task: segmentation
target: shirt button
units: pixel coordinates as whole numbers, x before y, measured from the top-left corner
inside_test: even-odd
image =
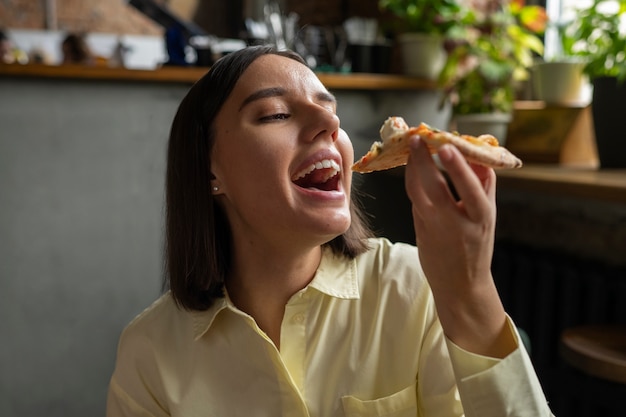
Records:
[[[305,318],[304,314],[300,313],[296,314],[292,317],[292,322],[298,324],[299,324],[303,323]]]

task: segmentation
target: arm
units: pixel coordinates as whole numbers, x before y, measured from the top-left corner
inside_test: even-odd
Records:
[[[458,346],[472,353],[498,358],[503,358],[516,349],[517,344],[507,325],[505,312],[491,275],[491,264],[494,242],[496,212],[495,195],[495,174],[492,169],[468,164],[456,149],[448,145],[438,150],[441,163],[446,170],[460,198],[457,202],[449,190],[446,180],[435,164],[424,143],[416,138],[411,138],[411,153],[406,171],[406,191],[412,203],[413,220],[420,261],[433,292],[437,310],[445,335]]]
[[[406,190],[411,202],[416,239],[421,264],[432,291],[441,325],[448,342],[448,349],[461,399],[466,416],[489,416],[493,415],[552,416],[531,363],[524,349],[520,346],[512,323],[508,320],[491,274],[491,265],[495,235],[496,208],[495,197],[495,174],[492,169],[468,164],[456,149],[448,145],[438,150],[440,160],[459,196],[458,202],[453,196],[444,177],[433,161],[425,145],[414,136],[411,144],[412,148],[406,171]]]

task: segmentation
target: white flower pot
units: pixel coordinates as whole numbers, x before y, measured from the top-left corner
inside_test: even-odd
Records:
[[[406,33],[399,35],[398,40],[402,54],[403,72],[407,75],[419,77],[431,80],[436,80],[445,62],[446,54],[443,45],[443,38],[437,35],[417,33]]]
[[[479,136],[483,134],[490,134],[497,138],[500,145],[504,145],[506,141],[506,137],[509,123],[512,119],[512,115],[508,113],[483,113],[479,114],[454,115],[455,130],[462,134],[466,134],[474,136]]]
[[[545,101],[548,104],[567,104],[578,103],[584,100],[584,92],[585,78],[583,74],[584,64],[579,62],[554,61],[535,64],[532,68],[532,82],[534,95],[539,100]]]

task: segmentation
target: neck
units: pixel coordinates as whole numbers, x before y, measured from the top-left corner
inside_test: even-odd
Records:
[[[235,248],[235,254],[232,274],[228,279],[226,284],[230,298],[237,307],[252,316],[260,327],[273,341],[278,348],[280,344],[280,329],[286,304],[293,295],[305,287],[312,280],[321,258],[321,247],[318,246],[297,252],[273,251],[266,246],[260,247],[249,246]]]

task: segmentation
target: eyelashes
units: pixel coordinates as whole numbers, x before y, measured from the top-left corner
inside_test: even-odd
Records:
[[[262,122],[270,122],[275,121],[286,120],[290,118],[290,114],[284,113],[275,113],[277,114],[273,114],[266,116],[264,116],[259,119]]]

